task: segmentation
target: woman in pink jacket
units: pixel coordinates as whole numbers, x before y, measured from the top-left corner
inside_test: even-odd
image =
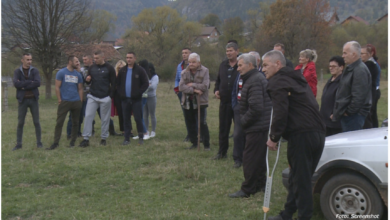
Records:
[[[305,78],[309,85],[315,97],[316,97],[317,93],[317,78],[315,64],[316,61],[318,56],[315,50],[307,49],[300,52],[299,63],[298,67],[297,65],[295,69],[296,70],[301,70],[301,72]]]

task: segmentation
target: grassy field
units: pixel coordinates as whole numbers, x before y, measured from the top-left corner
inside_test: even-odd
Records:
[[[262,219],[263,192],[246,199],[230,199],[227,195],[239,190],[243,177],[242,169],[233,169],[232,150],[233,142],[231,138],[228,159],[219,161],[210,160],[218,151],[218,101],[210,95],[207,119],[210,131],[211,143],[211,152],[183,150],[191,144],[182,142],[186,134],[182,112],[177,97],[173,94],[173,83],[160,83],[158,88],[156,137],[146,141],[143,146],[138,146],[134,140],[127,146],[122,146],[123,137],[108,137],[107,146],[99,146],[100,136],[100,121],[97,116],[96,135],[90,141],[90,148],[67,148],[66,131],[64,126],[60,147],[53,151],[47,151],[36,148],[35,132],[30,112],[26,118],[23,140],[23,149],[16,151],[10,151],[16,144],[17,107],[14,88],[9,88],[9,110],[2,113],[2,174],[2,219],[181,219]],[[40,105],[40,119],[42,130],[42,140],[45,147],[49,147],[53,140],[57,106],[53,88],[53,100],[45,100],[41,94]],[[286,191],[281,182],[281,171],[287,167],[286,148],[283,144],[279,163],[273,183],[270,215],[275,215],[282,209],[286,196]],[[380,122],[388,116],[387,80],[381,83],[382,94],[378,108]],[[320,208],[319,199],[316,195],[313,220],[324,220]],[[272,165],[276,154],[273,151],[269,156]],[[318,100],[321,96],[322,86],[319,81]],[[117,131],[119,126],[117,116],[114,120]],[[44,87],[39,91],[44,95]],[[80,142],[80,137],[76,144]]]

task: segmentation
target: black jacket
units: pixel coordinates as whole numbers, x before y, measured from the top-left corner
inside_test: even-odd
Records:
[[[40,87],[41,79],[39,73],[39,71],[31,65],[29,71],[27,79],[23,73],[22,66],[19,68],[14,71],[13,83],[16,89],[16,97],[19,103],[21,103],[22,102],[25,95],[25,91],[29,90],[33,90],[32,91],[37,101],[39,98],[39,94],[38,87]]]
[[[333,110],[335,102],[336,93],[339,86],[340,78],[341,80],[341,75],[340,75],[333,81],[331,80],[332,78],[329,79],[324,87],[321,99],[321,107],[320,112],[326,125],[326,127],[333,128],[341,128],[341,124],[340,121],[336,122],[333,122],[329,117],[333,114]]]
[[[372,57],[372,59],[370,59],[365,62],[364,62],[368,69],[371,75],[371,93],[373,97],[376,93],[376,89],[377,85],[376,85],[378,74],[379,76],[379,70],[376,64],[375,59],[374,61]]]
[[[257,132],[268,131],[269,127],[272,105],[271,100],[269,96],[266,91],[267,86],[268,82],[262,73],[261,73],[256,69],[254,69],[241,76],[243,81],[243,85],[241,93],[241,99],[239,100],[240,108],[240,121],[243,129],[245,133]]]
[[[347,115],[351,115],[358,114],[363,116],[367,116],[370,110],[371,106],[371,75],[366,65],[359,59],[348,66],[344,71],[340,80],[339,88],[336,94],[335,106],[333,112],[333,121],[339,121],[341,117],[345,112]]]
[[[282,67],[275,75],[269,79],[267,90],[272,100],[273,110],[273,116],[271,128],[270,139],[275,142],[280,140],[281,136],[288,140],[290,136],[296,133],[299,133],[311,131],[316,131],[325,133],[325,125],[319,111],[319,107],[310,87],[299,69],[295,71],[289,67]]]
[[[136,64],[134,64],[132,73],[131,90],[131,98],[135,100],[138,99],[142,99],[142,94],[148,89],[149,85],[149,80],[145,70],[143,68]],[[119,70],[116,84],[116,88],[118,93],[122,99],[126,99],[126,89],[125,91],[128,66],[127,64],[125,67],[123,67]]]
[[[233,67],[232,71],[228,71],[231,67],[229,64],[229,60],[225,60],[220,64],[219,69],[217,79],[216,79],[214,92],[219,91],[220,98],[221,102],[222,103],[226,104],[231,103],[232,99],[232,93],[234,82],[237,77],[238,73],[237,68],[237,64]]]
[[[91,84],[90,89],[90,94],[95,97],[100,98],[104,98],[108,96],[113,97],[115,88],[116,73],[114,68],[109,64],[107,63],[102,64],[104,65],[100,65],[94,64],[89,67],[87,76],[91,76],[91,80],[90,82],[86,82],[87,85]]]

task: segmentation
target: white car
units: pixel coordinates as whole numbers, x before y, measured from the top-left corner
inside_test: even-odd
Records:
[[[324,150],[321,158],[312,179],[313,193],[320,193],[320,200],[322,212],[327,219],[382,219],[385,204],[387,208],[388,199],[388,127],[368,129],[337,134],[326,138]],[[284,186],[287,188],[289,167],[282,172]]]

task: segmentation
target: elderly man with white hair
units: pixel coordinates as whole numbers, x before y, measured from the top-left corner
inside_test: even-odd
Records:
[[[266,144],[272,106],[271,101],[266,89],[268,83],[264,75],[259,72],[256,67],[256,61],[255,57],[247,53],[238,57],[238,70],[240,74],[240,80],[238,84],[238,89],[237,98],[240,104],[240,120],[241,126],[245,134],[245,146],[243,154],[243,168],[245,181],[241,185],[241,189],[235,193],[229,195],[229,197],[234,198],[248,197],[260,191],[264,191],[266,182],[266,154],[267,148]]]
[[[270,220],[291,220],[294,213],[298,210],[298,219],[303,220],[311,219],[313,212],[313,200],[311,183],[311,179],[323,151],[325,140],[325,125],[320,114],[318,104],[309,85],[300,70],[295,70],[286,66],[286,59],[280,51],[274,50],[266,53],[263,57],[263,70],[268,80],[267,91],[272,100],[273,112],[272,121],[269,138],[267,145],[270,150],[277,150],[277,144],[282,137],[288,141],[287,154],[288,161],[291,168],[288,183],[288,194],[285,209],[277,216],[267,218]]]
[[[196,53],[190,53],[188,60],[189,64],[187,68],[181,72],[181,78],[179,84],[179,91],[183,93],[182,95],[181,104],[183,106],[184,112],[185,117],[188,122],[189,132],[189,137],[192,144],[193,145],[186,149],[193,149],[197,148],[197,132],[196,128],[197,116],[198,108],[200,108],[200,128],[203,138],[204,150],[209,151],[210,149],[210,142],[209,131],[208,126],[206,120],[206,109],[208,106],[208,98],[209,76],[209,69],[200,64],[200,56]],[[199,101],[197,98],[198,95]]]
[[[366,65],[361,61],[361,47],[359,43],[355,41],[350,41],[345,44],[343,48],[343,54],[342,56],[347,66],[340,80],[339,87],[336,96],[335,105],[331,119],[334,121],[340,121],[343,132],[358,130],[362,129],[366,118],[370,111],[372,102],[371,97],[371,75]]]

